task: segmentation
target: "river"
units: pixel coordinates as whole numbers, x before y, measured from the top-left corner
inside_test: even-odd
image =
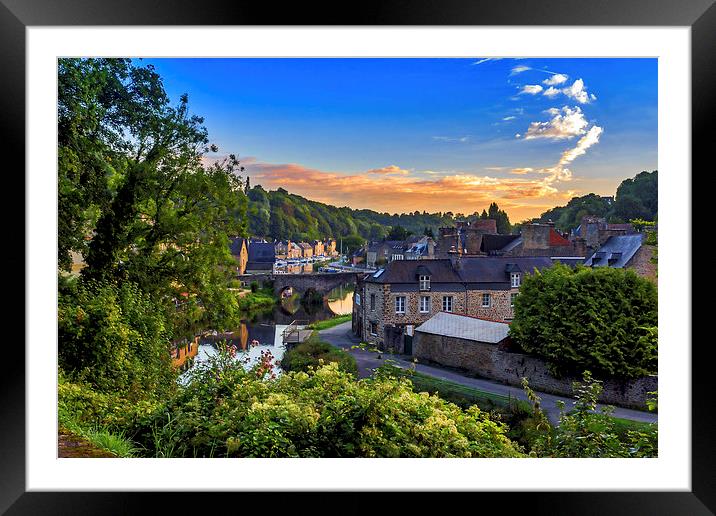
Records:
[[[199,340],[198,352],[188,370],[190,370],[217,353],[217,342],[226,340],[237,347],[237,359],[248,359],[247,367],[254,365],[264,351],[269,351],[277,362],[282,359],[285,349],[282,340],[282,333],[293,321],[312,322],[329,319],[337,315],[344,315],[352,313],[354,284],[346,284],[332,290],[318,303],[313,304],[302,302],[298,295],[288,297],[270,311],[252,314],[242,321],[240,327],[231,332],[204,337]],[[187,370],[180,377],[180,381],[187,379]],[[274,371],[280,375],[280,368],[276,367]]]

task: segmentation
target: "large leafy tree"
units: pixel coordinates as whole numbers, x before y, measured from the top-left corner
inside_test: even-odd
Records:
[[[59,266],[68,269],[70,250],[82,253],[87,264],[82,274],[84,280],[102,284],[127,282],[138,285],[142,291],[164,302],[182,296],[205,309],[219,326],[236,313],[236,303],[224,287],[229,264],[228,235],[246,233],[246,199],[238,173],[243,170],[234,155],[208,166],[202,159],[206,152],[219,150],[210,143],[201,117],[190,114],[186,94],[173,106],[164,89],[161,78],[151,66],[139,66],[126,59],[61,59],[59,63],[58,120],[59,142]]]

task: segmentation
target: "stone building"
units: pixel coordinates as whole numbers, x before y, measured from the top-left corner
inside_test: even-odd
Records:
[[[313,256],[313,247],[311,244],[304,242],[300,242],[298,245],[301,251],[301,257],[304,258],[308,258]]]
[[[324,241],[324,246],[325,254],[331,256],[335,256],[338,254],[337,249],[337,244],[336,240],[332,238],[329,238]]]
[[[512,320],[514,301],[525,274],[551,266],[553,262],[549,257],[521,257],[477,256],[473,257],[456,255],[451,259],[417,260],[399,260],[388,263],[385,268],[358,280],[354,295],[353,330],[363,341],[404,352],[405,335],[410,337],[414,329],[437,313],[444,312],[477,316],[502,321]]]
[[[440,227],[436,255],[439,259],[448,257],[453,253],[464,255],[479,255],[484,254],[481,249],[482,245],[482,241],[485,235],[497,235],[497,230],[496,221],[492,219],[479,219],[472,222],[457,221],[454,227]]]
[[[657,266],[653,259],[654,251],[654,246],[645,244],[646,232],[613,236],[609,237],[583,264],[589,267],[601,267],[624,268],[631,269],[641,276],[656,281],[657,275]]]
[[[311,244],[313,249],[313,255],[316,256],[323,256],[325,253],[324,244],[322,241],[318,240],[314,240]]]
[[[230,251],[237,263],[237,274],[244,274],[246,271],[248,260],[248,252],[247,239],[239,237],[230,238]]]

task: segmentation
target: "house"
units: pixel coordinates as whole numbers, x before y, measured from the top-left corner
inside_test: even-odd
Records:
[[[288,258],[288,250],[290,246],[291,242],[290,241],[277,241],[275,244],[275,252],[276,258],[283,259]]]
[[[404,252],[404,256],[406,260],[429,259],[435,258],[435,254],[436,242],[431,237],[425,236],[420,237],[414,237],[407,240]]]
[[[363,246],[354,252],[351,257],[351,262],[354,267],[360,264],[364,264],[364,267],[366,262],[367,246]]]
[[[337,244],[336,240],[332,238],[329,238],[324,241],[324,250],[326,255],[332,256],[336,256],[338,253],[337,248]]]
[[[248,247],[248,260],[245,272],[250,274],[255,273],[260,273],[273,272],[274,264],[276,260],[275,248],[274,243],[250,241]]]
[[[294,242],[289,241],[288,244],[287,255],[286,259],[296,259],[301,258],[302,251],[298,244]]]
[[[404,253],[404,249],[405,245],[403,241],[386,241],[375,243],[368,246],[366,253],[366,262],[367,266],[372,268],[377,266],[381,266],[394,260],[403,260],[405,256]]]
[[[617,235],[609,237],[604,244],[585,261],[584,265],[590,267],[606,267],[631,269],[641,276],[656,280],[657,265],[653,261],[654,246],[644,244],[645,233]]]
[[[301,253],[300,257],[303,258],[308,258],[313,256],[313,246],[310,244],[305,242],[301,242],[297,245],[300,249]]]
[[[470,255],[477,255],[484,254],[481,252],[482,240],[485,235],[497,234],[496,220],[491,219],[479,219],[473,222],[457,221],[455,227],[443,227],[439,228],[439,235],[437,245],[437,258],[448,258],[451,254]]]
[[[584,259],[588,254],[586,242],[582,237],[577,236],[571,240],[558,232],[554,227],[554,222],[534,223],[524,225],[519,235],[484,235],[481,244],[481,251],[485,254],[496,256],[541,256],[580,257]]]
[[[548,257],[459,256],[455,255],[449,259],[417,260],[398,260],[390,262],[383,268],[358,280],[354,294],[353,331],[364,341],[388,348],[402,349],[403,335],[411,335],[414,328],[423,323],[439,312],[455,313],[501,321],[510,321],[514,315],[514,303],[524,276],[553,265],[553,261]]]
[[[239,237],[230,238],[230,251],[237,263],[237,270],[238,274],[244,274],[246,270],[248,259],[248,252],[247,239]]]
[[[318,240],[314,240],[311,244],[312,245],[313,255],[316,256],[323,256],[325,253],[324,245],[322,241]]]

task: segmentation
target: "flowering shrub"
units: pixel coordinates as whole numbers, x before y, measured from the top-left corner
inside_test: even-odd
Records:
[[[135,438],[158,456],[203,457],[221,456],[238,457],[522,457],[521,448],[506,437],[506,428],[475,407],[464,410],[433,395],[413,393],[409,380],[385,375],[375,378],[357,380],[333,363],[303,372],[287,372],[276,379],[269,368],[273,357],[266,353],[258,364],[247,370],[223,347],[216,357],[198,367],[188,382],[168,404],[135,429]]]

